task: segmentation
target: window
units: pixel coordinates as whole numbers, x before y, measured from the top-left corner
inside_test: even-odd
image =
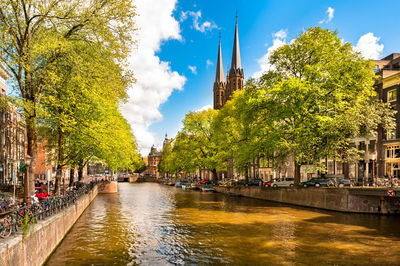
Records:
[[[367,150],[366,149],[366,145],[364,141],[362,141],[359,143],[358,150],[363,151]]]
[[[394,146],[390,146],[386,147],[386,158],[400,158],[400,145],[392,145]]]
[[[387,92],[387,100],[388,102],[392,102],[397,100],[397,89],[393,89],[395,90],[391,90]]]
[[[368,148],[369,152],[375,152],[376,151],[375,147],[376,143],[376,140],[371,140],[368,146],[370,146]]]

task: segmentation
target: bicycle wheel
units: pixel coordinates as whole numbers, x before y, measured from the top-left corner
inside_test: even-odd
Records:
[[[12,230],[12,226],[11,217],[7,217],[9,218],[6,218],[5,230],[4,234],[5,236],[3,237],[7,237],[11,235]]]
[[[0,237],[3,238],[9,236],[11,233],[11,225],[8,220],[9,219],[4,218],[1,222],[0,231]]]

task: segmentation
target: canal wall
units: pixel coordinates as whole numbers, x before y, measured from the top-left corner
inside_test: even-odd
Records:
[[[400,193],[398,192],[396,197],[388,197],[384,196],[387,191],[376,191],[369,189],[369,195],[362,190],[347,188],[272,188],[250,187],[236,186],[234,187],[215,187],[217,192],[235,195],[239,194],[243,196],[271,201],[296,205],[336,211],[360,213],[385,214],[400,214],[400,199],[398,196]]]
[[[22,265],[31,266],[42,265],[62,240],[84,211],[98,194],[98,189],[96,185],[89,193],[79,198],[75,204],[51,217],[32,225],[31,231],[24,237],[22,232],[19,232],[14,235],[0,241],[0,265]]]
[[[139,178],[138,177],[136,181],[137,183],[150,182],[157,183],[161,183],[161,180],[153,177],[140,177]]]
[[[99,193],[104,194],[114,193],[118,193],[118,185],[117,181],[107,181],[109,182],[104,182],[100,183],[99,188]]]

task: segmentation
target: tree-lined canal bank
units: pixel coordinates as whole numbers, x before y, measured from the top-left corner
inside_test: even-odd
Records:
[[[394,265],[400,262],[400,229],[398,225],[398,217],[351,214],[314,210],[263,201],[255,199],[232,197],[218,193],[210,194],[198,192],[186,192],[179,189],[151,183],[133,184],[121,183],[118,194],[99,195],[86,210],[49,260],[46,265],[64,265],[113,264],[117,265],[136,264],[213,264],[218,263],[241,264],[333,264],[340,265],[357,264],[381,264]]]

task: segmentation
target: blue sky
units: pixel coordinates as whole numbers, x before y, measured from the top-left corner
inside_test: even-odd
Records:
[[[338,31],[340,37],[354,45],[365,57],[376,59],[394,52],[400,52],[400,29],[395,10],[400,10],[400,0],[380,2],[367,0],[361,1],[311,1],[276,1],[261,0],[251,1],[234,0],[230,1],[190,0],[136,0],[137,11],[140,15],[137,22],[140,29],[138,34],[139,44],[132,57],[131,64],[138,82],[130,91],[131,99],[122,109],[125,116],[132,125],[143,155],[147,155],[152,144],[160,146],[165,133],[174,138],[186,113],[191,110],[197,110],[212,104],[212,91],[215,75],[219,30],[222,36],[222,51],[224,71],[228,72],[231,58],[236,10],[238,13],[239,36],[242,65],[246,79],[268,68],[267,56],[273,49],[295,38],[298,33],[308,27],[319,26]]]

